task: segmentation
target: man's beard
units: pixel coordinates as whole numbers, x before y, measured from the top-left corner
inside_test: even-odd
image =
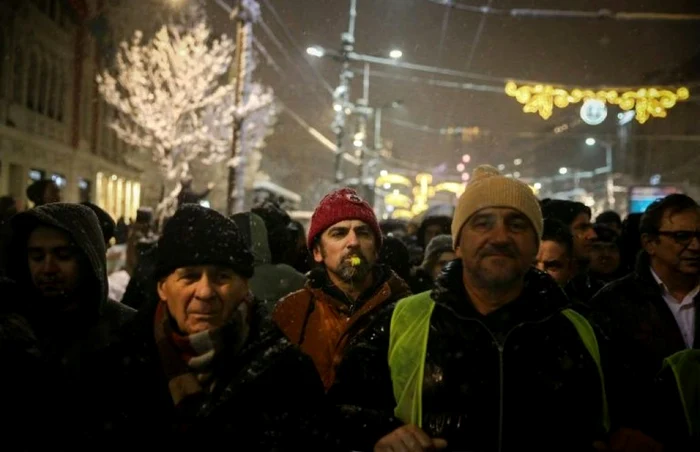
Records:
[[[495,291],[501,291],[509,289],[524,276],[525,271],[520,271],[515,264],[514,271],[509,272],[502,268],[493,270],[483,265],[483,261],[491,256],[497,256],[501,255],[510,259],[519,259],[519,251],[514,246],[508,245],[494,246],[492,245],[480,251],[476,265],[470,266],[465,266],[465,270],[473,279],[478,285],[484,289]]]
[[[348,284],[356,284],[363,283],[371,272],[372,265],[359,250],[357,253],[350,253],[342,259],[336,269],[331,271],[339,277],[344,282]],[[360,261],[358,265],[352,265],[351,258],[353,257],[359,258]]]

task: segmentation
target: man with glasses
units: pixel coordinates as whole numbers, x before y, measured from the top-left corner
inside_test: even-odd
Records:
[[[651,204],[643,216],[640,225],[643,249],[631,274],[606,286],[591,301],[593,319],[603,330],[610,340],[611,359],[618,371],[610,373],[611,405],[616,403],[627,413],[625,426],[642,428],[655,434],[666,436],[656,430],[660,423],[653,420],[653,380],[669,357],[687,349],[700,348],[700,329],[696,328],[700,287],[700,208],[695,200],[683,194],[673,194]],[[663,417],[669,413],[657,413]]]

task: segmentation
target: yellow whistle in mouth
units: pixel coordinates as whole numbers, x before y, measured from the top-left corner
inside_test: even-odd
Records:
[[[350,262],[352,266],[358,266],[361,264],[361,260],[360,258],[355,256],[356,257],[351,257]]]

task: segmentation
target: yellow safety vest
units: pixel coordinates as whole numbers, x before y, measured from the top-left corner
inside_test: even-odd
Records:
[[[688,349],[676,353],[664,360],[663,369],[670,368],[673,373],[679,393],[688,427],[688,431],[691,436],[700,434],[700,350],[696,349]]]
[[[397,304],[392,316],[390,328],[390,341],[388,358],[391,374],[394,397],[396,402],[395,415],[405,423],[422,427],[422,389],[431,316],[435,305],[428,291],[400,300]],[[566,309],[560,312],[571,321],[597,366],[601,382],[603,411],[602,422],[605,432],[609,432],[610,424],[605,386],[598,343],[592,326],[582,315],[570,309]]]

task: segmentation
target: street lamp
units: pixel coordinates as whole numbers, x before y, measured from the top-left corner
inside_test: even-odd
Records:
[[[403,52],[401,50],[395,49],[393,50],[391,50],[389,54],[390,58],[395,59],[399,59],[403,56]]]
[[[320,58],[324,56],[326,54],[325,53],[324,49],[319,46],[311,46],[306,49],[306,51],[308,55]]]
[[[559,174],[564,175],[568,173],[568,169],[565,167],[561,167],[559,170]]]
[[[602,141],[598,143],[596,139],[592,137],[588,137],[585,141],[586,145],[593,146],[599,144],[605,148],[606,154],[606,165],[605,170],[607,174],[606,188],[607,196],[607,209],[612,210],[615,204],[614,189],[613,161],[612,150],[612,144],[606,141]]]

